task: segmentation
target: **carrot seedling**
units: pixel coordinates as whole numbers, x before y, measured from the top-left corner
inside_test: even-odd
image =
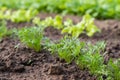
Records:
[[[43,29],[40,27],[32,27],[30,28],[26,27],[18,31],[18,34],[20,41],[27,45],[29,48],[33,48],[36,52],[37,50],[37,52],[41,50],[41,43],[43,36]]]

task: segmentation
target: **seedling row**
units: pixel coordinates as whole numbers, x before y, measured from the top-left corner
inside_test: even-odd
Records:
[[[70,65],[70,64],[75,63],[79,69],[84,70],[86,70],[93,76],[98,80],[120,80],[120,58],[117,59],[109,58],[106,62],[105,57],[108,53],[107,50],[106,49],[107,43],[104,38],[102,41],[95,41],[94,43],[89,41],[85,41],[81,40],[81,36],[84,36],[88,38],[99,37],[102,33],[103,32],[99,27],[94,24],[94,18],[101,19],[119,19],[120,17],[120,1],[118,0],[92,0],[94,1],[86,0],[75,0],[77,1],[69,0],[45,0],[47,1],[39,0],[12,0],[10,1],[0,0],[0,43],[6,38],[12,38],[12,39],[20,41],[19,44],[15,45],[14,47],[15,49],[19,49],[21,45],[28,49],[29,50],[33,50],[36,54],[40,53],[44,50],[48,52],[53,56],[57,56],[61,61],[66,61],[64,62]],[[60,31],[62,38],[58,40],[52,40],[44,34],[45,30],[51,27]],[[32,26],[23,26],[23,28],[10,28],[10,30],[7,26],[8,22],[15,23],[15,24],[26,23],[30,23],[34,25]],[[79,23],[74,23],[73,19],[68,18],[64,20],[63,17],[67,14],[83,16],[81,21],[77,22]],[[45,13],[45,12],[52,13],[59,13],[61,14],[54,16],[56,17],[47,17],[44,19],[42,19],[38,16],[40,12]],[[7,66],[10,65],[17,65],[11,63],[13,62],[9,61],[8,60]],[[1,66],[5,65],[4,63],[0,63],[0,73],[1,71]],[[29,59],[27,64],[32,64],[32,61],[30,60]],[[115,49],[119,49],[119,45],[116,46],[118,47],[114,47]],[[115,25],[115,29],[117,29],[119,25]],[[111,32],[110,36],[115,34]],[[119,35],[120,34],[115,31],[113,32],[115,32]],[[0,51],[2,51],[1,47],[0,46]],[[109,53],[112,53],[111,49],[110,51]],[[6,69],[9,70],[9,67]],[[113,52],[117,53],[116,51]],[[3,50],[4,52],[4,47]],[[21,63],[24,64],[26,63]]]
[[[58,16],[57,16],[53,19],[50,17],[46,18],[46,19],[41,21],[40,19],[36,18],[33,19],[33,23],[37,25],[35,26],[30,27],[26,27],[19,29],[10,29],[12,30],[7,29],[5,20],[1,20],[0,35],[1,41],[4,37],[8,36],[17,37],[21,42],[21,44],[23,44],[29,48],[33,49],[37,52],[39,52],[43,49],[47,49],[46,50],[51,52],[51,55],[55,55],[59,56],[60,59],[63,59],[69,64],[73,62],[74,62],[82,69],[88,69],[92,75],[97,76],[95,77],[99,80],[103,80],[104,79],[104,75],[106,80],[118,80],[120,79],[119,74],[119,59],[114,61],[115,60],[110,59],[107,64],[104,63],[104,59],[105,52],[104,52],[106,45],[107,44],[103,41],[104,42],[97,42],[97,43],[93,45],[92,43],[88,42],[84,42],[79,40],[78,38],[82,32],[83,33],[86,33],[89,37],[93,36],[95,33],[96,32],[101,31],[94,25],[93,20],[93,18],[88,15],[88,14],[84,16],[82,21],[79,23],[75,25],[71,22],[73,21],[69,19],[68,21],[62,22],[62,17]],[[68,31],[69,34],[65,34],[65,36],[60,40],[56,42],[51,41],[51,40],[43,35],[44,31],[45,28],[49,26],[53,26],[54,28],[61,29],[63,28],[62,33]],[[87,28],[90,30],[92,35],[88,35],[90,31],[87,32]],[[76,30],[77,30],[80,29],[81,32],[73,31]],[[89,27],[88,25],[91,25],[89,29]],[[104,54],[104,55],[101,55],[101,53]],[[77,27],[78,29],[76,29]],[[72,35],[69,35],[70,34]]]

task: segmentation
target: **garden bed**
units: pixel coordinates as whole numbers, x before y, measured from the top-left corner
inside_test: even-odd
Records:
[[[0,79],[3,80],[96,80],[96,76],[90,74],[88,70],[86,69],[83,70],[78,67],[74,62],[70,64],[66,63],[64,60],[60,60],[57,56],[52,56],[49,51],[45,50],[41,50],[40,52],[36,52],[33,50],[28,48],[22,44],[20,42],[18,39],[14,39],[10,37],[5,37],[0,43]],[[95,34],[94,36],[90,38],[84,35],[82,35],[78,38],[82,41],[90,42],[94,43],[98,41],[102,41],[104,40],[107,44],[105,50],[107,53],[104,58],[106,64],[110,57],[115,59],[120,57],[120,21],[114,20],[95,20],[95,24],[103,31],[100,33]],[[49,27],[45,29],[44,34],[45,36],[50,38],[52,41],[57,40],[58,40],[63,37],[60,32],[59,30],[53,28],[53,27]],[[7,27],[9,28],[18,27],[31,26],[34,24],[28,23],[13,23],[9,21],[7,23]],[[71,18],[74,22],[75,23],[79,22],[81,19],[80,17],[76,16],[68,16],[70,15],[66,16],[65,15],[64,19],[67,17]],[[56,15],[54,14],[39,14],[38,17],[41,17],[39,18],[43,19],[46,17],[50,16],[54,17]]]

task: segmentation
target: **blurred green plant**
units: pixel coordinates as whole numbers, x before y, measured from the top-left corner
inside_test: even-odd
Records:
[[[44,18],[46,19],[41,21],[40,18],[36,17],[34,18],[32,22],[37,25],[39,25],[37,26],[41,25],[45,27],[47,27],[51,26],[57,29],[62,29],[64,26],[62,22],[63,20],[61,16],[60,15],[56,15],[58,16],[55,16],[55,18],[50,17]]]
[[[96,28],[98,27],[94,25],[94,19],[88,14],[87,14],[83,16],[83,20],[79,23],[75,25],[73,25],[70,23],[68,23],[67,27],[65,27],[62,31],[62,33],[65,33],[72,34],[73,37],[79,37],[80,34],[84,33],[88,35],[89,37],[93,36],[96,32],[100,32],[100,29]],[[71,22],[71,21],[70,20],[70,22]],[[67,23],[66,22],[66,24],[67,24]],[[70,25],[69,26],[69,24],[70,24]]]
[[[6,26],[6,22],[3,20],[1,21],[0,22],[0,39],[6,36],[7,35],[7,31],[8,31]]]
[[[25,21],[29,22],[33,17],[36,17],[34,16],[38,13],[37,10],[31,9],[26,10],[22,9],[12,12],[11,18],[10,18],[12,22],[18,22],[16,23],[21,22],[27,22]]]
[[[57,1],[59,0],[45,0],[47,1],[39,0],[11,0],[10,2],[5,0],[0,0],[0,7],[4,7],[4,6],[11,9],[27,9],[31,8],[36,9],[39,11],[44,12],[55,13],[70,14],[81,15],[79,16],[86,14],[84,13],[88,13],[94,17],[101,19],[114,18],[115,18],[119,19],[120,17],[120,1],[118,0],[91,0],[93,1],[87,0],[61,0]]]
[[[0,10],[1,10],[0,13],[0,19],[12,20],[10,21],[18,23],[21,22],[30,22],[30,20],[38,14],[38,11],[35,9],[29,8],[28,10],[22,9],[17,10],[13,11],[9,9],[5,8],[7,7],[2,7]]]

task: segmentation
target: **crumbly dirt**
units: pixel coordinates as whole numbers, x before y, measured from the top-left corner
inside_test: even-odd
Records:
[[[14,39],[10,37],[7,37],[0,41],[0,80],[96,80],[96,77],[92,75],[90,75],[89,71],[85,69],[83,70],[78,67],[75,63],[67,64],[64,60],[60,60],[57,56],[51,56],[50,52],[43,50],[40,52],[36,52],[33,50],[28,48],[24,45],[17,39],[16,38]],[[100,33],[96,33],[95,36],[91,37],[90,38],[83,34],[78,38],[82,41],[90,42],[94,43],[98,41],[104,41],[106,42],[106,46],[105,53],[106,51],[105,59],[106,63],[109,59],[110,58],[114,58],[116,59],[120,57],[120,21],[116,20],[95,20],[95,24],[103,31]],[[52,40],[58,40],[64,36],[60,33],[60,30],[55,29],[51,27],[45,29],[45,36],[49,37]],[[9,21],[7,23],[7,27],[10,28],[16,27],[18,28],[26,26],[31,26],[34,24],[28,23],[13,23]],[[64,17],[64,21],[66,18],[70,18],[73,19],[74,23],[80,22],[81,18],[77,16],[72,16],[68,15]],[[37,15],[42,19],[43,19],[47,16],[51,16],[53,17],[56,15],[54,14],[42,14],[44,13]]]
[[[95,80],[95,77],[91,76],[87,70],[80,70],[74,63],[70,64],[67,64],[64,60],[60,60],[58,57],[52,56],[51,56],[49,52],[45,50],[43,50],[40,52],[36,52],[33,50],[28,48],[19,42],[19,40],[15,39],[17,40],[7,37],[9,38],[4,38],[0,43],[0,80],[80,80],[78,79],[85,80]]]

